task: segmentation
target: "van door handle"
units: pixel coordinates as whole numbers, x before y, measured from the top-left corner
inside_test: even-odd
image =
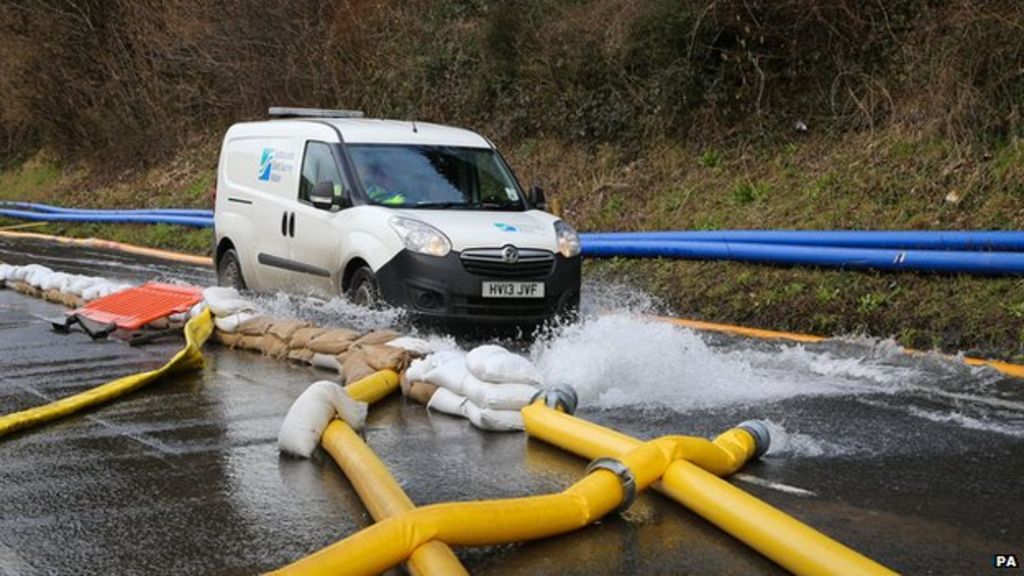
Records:
[[[287,224],[288,212],[284,212],[282,215],[281,226],[281,234],[287,237]]]
[[[291,212],[289,219],[288,230],[289,228],[289,236],[294,238],[295,234],[295,212]]]

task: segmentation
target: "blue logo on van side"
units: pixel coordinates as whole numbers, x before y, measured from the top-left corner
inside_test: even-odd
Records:
[[[274,149],[270,148],[263,148],[260,159],[258,174],[258,180],[265,181],[270,181],[274,157]]]
[[[518,232],[518,228],[512,225],[507,224],[503,223],[495,223],[494,226],[500,230],[504,232]]]

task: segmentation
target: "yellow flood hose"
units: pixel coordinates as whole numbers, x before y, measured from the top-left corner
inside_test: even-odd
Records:
[[[344,421],[335,419],[327,427],[321,438],[321,444],[337,463],[351,483],[375,521],[381,521],[412,510],[416,507],[390,473],[385,465],[367,445]],[[409,557],[408,568],[415,575],[462,575],[468,573],[451,549],[441,542],[430,542],[415,549]],[[348,385],[345,390],[352,398],[364,402],[373,403],[391,394],[398,388],[399,376],[392,370],[383,370]]]
[[[721,528],[793,573],[810,575],[827,574],[893,574],[890,570],[739,489],[711,473],[730,472],[727,462],[718,461],[706,446],[696,446],[699,451],[692,457],[674,460],[667,468],[657,489]],[[588,459],[619,458],[645,444],[639,440],[538,404],[534,404],[522,409],[527,434]],[[714,444],[743,442],[734,429],[715,439]]]
[[[189,320],[184,329],[187,344],[163,366],[155,370],[129,375],[68,397],[37,407],[6,415],[0,417],[0,437],[70,415],[87,408],[105,403],[131,392],[166,375],[184,370],[201,368],[205,364],[200,348],[210,335],[213,329],[213,322],[209,309],[205,309],[201,314]]]
[[[324,549],[281,569],[279,574],[378,574],[396,565],[426,544],[437,542],[458,546],[474,546],[500,544],[549,537],[582,528],[611,512],[635,493],[658,481],[674,460],[681,458],[691,458],[725,474],[739,468],[756,452],[754,438],[745,430],[733,429],[711,442],[704,439],[670,436],[639,444],[618,457],[630,476],[632,488],[628,490],[617,471],[599,467],[561,493],[512,499],[440,504],[415,509],[384,520]]]

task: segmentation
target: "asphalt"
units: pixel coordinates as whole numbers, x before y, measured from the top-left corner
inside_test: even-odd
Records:
[[[324,453],[307,462],[278,455],[276,432],[292,400],[311,382],[330,375],[209,344],[205,370],[175,376],[106,406],[0,441],[0,574],[247,574],[274,569],[366,526],[371,521],[348,482]],[[930,387],[810,396],[692,409],[645,404],[608,409],[584,405],[578,415],[640,437],[672,433],[713,435],[751,416],[799,426],[801,435],[789,444],[811,443],[812,448],[771,455],[747,466],[735,484],[895,570],[915,574],[987,573],[995,553],[1024,553],[1024,382],[907,358],[904,362],[934,375]],[[484,434],[466,424],[395,397],[372,407],[365,437],[416,503],[522,496],[561,490],[581,476],[586,462],[518,434]],[[478,574],[772,574],[780,571],[775,565],[680,506],[654,493],[642,495],[629,511],[572,534],[537,542],[457,551],[469,569]],[[81,333],[54,334],[41,317],[60,314],[61,308],[6,290],[0,290],[0,414],[36,405],[166,361],[180,341],[130,348],[118,342],[92,342]],[[0,262],[38,262],[56,269],[139,280],[157,277],[209,282],[209,271],[118,255],[0,241]],[[783,354],[778,345],[717,338],[710,344],[736,353]],[[833,355],[856,355],[858,348],[825,343]]]

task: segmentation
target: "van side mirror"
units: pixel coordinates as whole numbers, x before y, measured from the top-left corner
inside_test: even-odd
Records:
[[[331,210],[335,205],[340,204],[340,197],[338,203],[335,202],[334,193],[334,183],[331,181],[323,181],[314,185],[308,198],[315,208],[326,210]]]
[[[531,205],[537,209],[544,210],[548,207],[543,189],[538,185],[533,185],[529,191],[528,198]]]

